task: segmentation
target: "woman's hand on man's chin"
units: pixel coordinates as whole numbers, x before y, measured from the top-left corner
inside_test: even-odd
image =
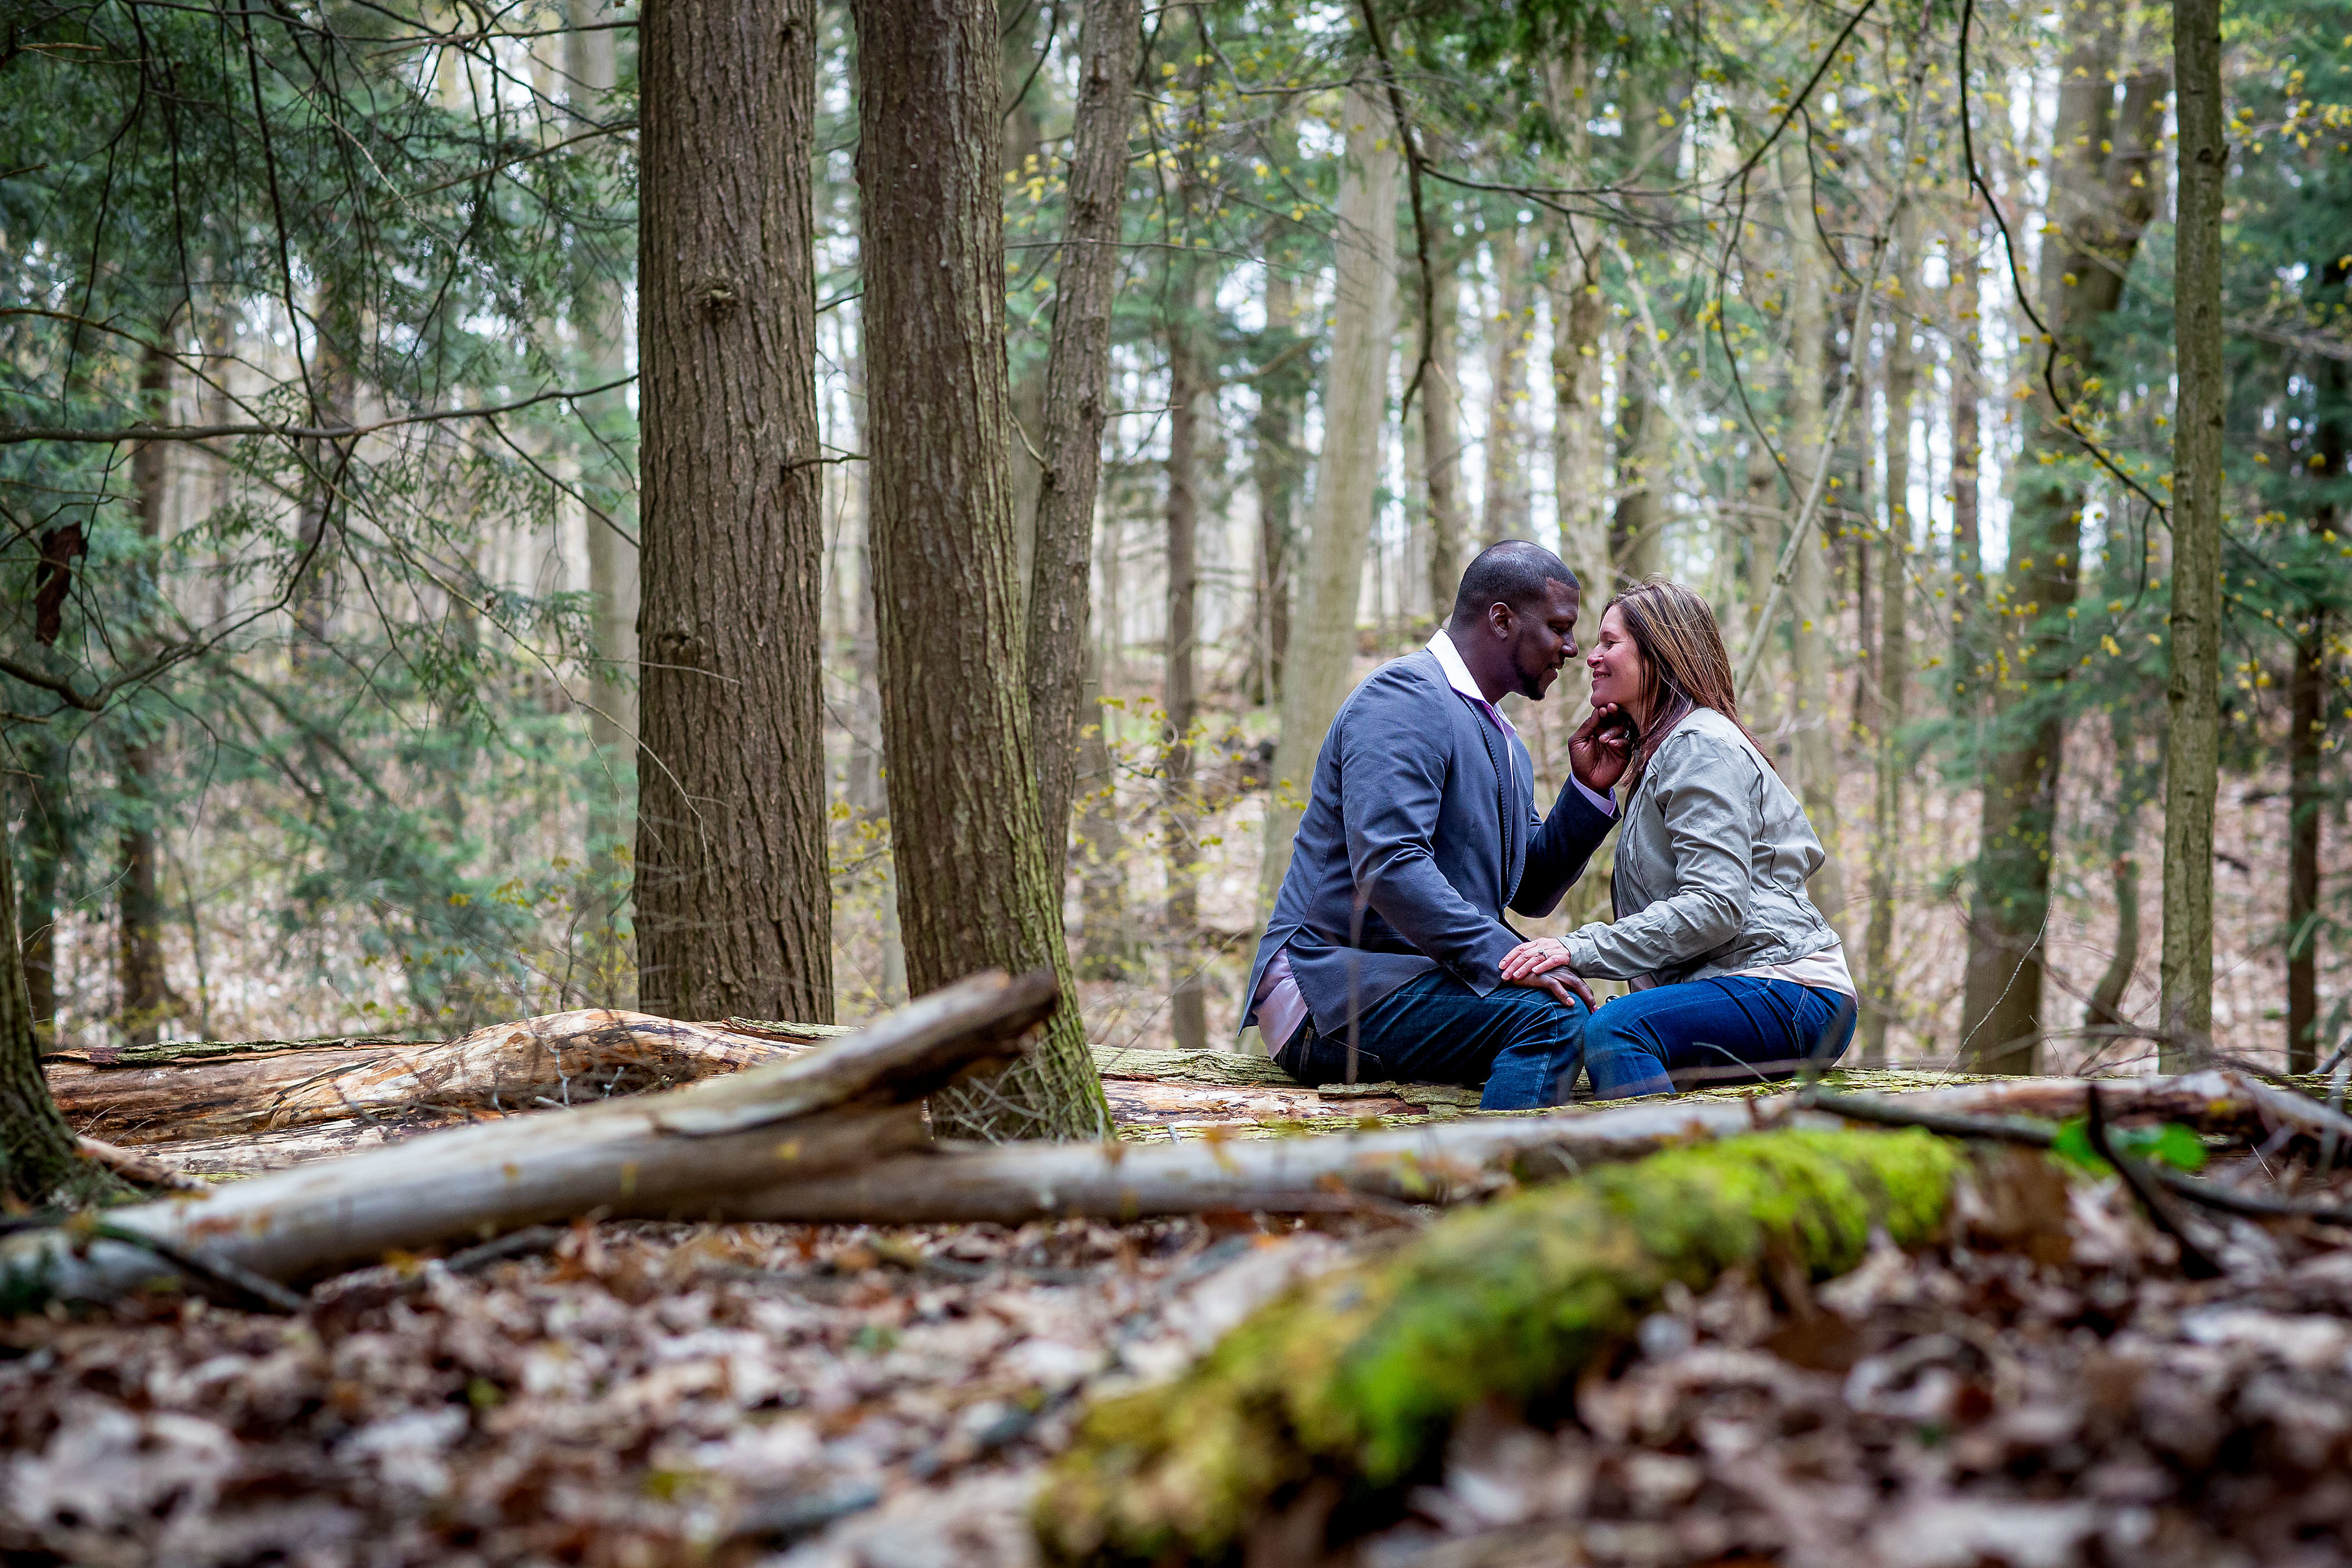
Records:
[[[1571,736],[1569,744],[1572,772],[1582,784],[1599,794],[1608,794],[1623,776],[1636,736],[1635,729],[1620,706],[1612,703],[1596,706]]]

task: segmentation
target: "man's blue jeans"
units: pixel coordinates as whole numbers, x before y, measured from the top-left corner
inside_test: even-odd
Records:
[[[1364,1009],[1357,1031],[1354,1081],[1483,1084],[1482,1110],[1529,1109],[1560,1103],[1575,1081],[1580,1036],[1589,1015],[1580,1003],[1560,1004],[1546,992],[1505,984],[1484,997],[1441,969],[1407,984]],[[1310,1024],[1276,1058],[1286,1071],[1308,1086],[1349,1080],[1348,1037],[1324,1037]]]
[[[1609,1099],[1790,1076],[1816,1053],[1822,1061],[1835,1061],[1852,1040],[1856,1016],[1839,993],[1784,981],[1746,976],[1726,976],[1654,987],[1611,999],[1591,1015],[1583,1030],[1582,1050],[1596,1099]]]

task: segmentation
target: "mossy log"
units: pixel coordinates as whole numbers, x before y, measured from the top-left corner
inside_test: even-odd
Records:
[[[1177,1143],[973,1146],[945,1144],[729,1198],[729,1217],[800,1223],[1006,1223],[1082,1215],[1120,1220],[1221,1209],[1297,1213],[1347,1209],[1362,1199],[1444,1204],[1486,1197],[1507,1178],[1548,1180],[1565,1172],[1642,1159],[1664,1149],[1773,1126],[1828,1130],[1843,1124],[1838,1115],[1800,1109],[1798,1094],[1748,1097],[1663,1097],[1527,1114],[1479,1113],[1410,1127],[1315,1136],[1192,1140]],[[2229,1075],[2206,1072],[2177,1078],[2116,1080],[2100,1086],[2108,1116],[2184,1121],[2202,1132],[2261,1134],[2265,1124]],[[2083,1113],[2084,1079],[1998,1079],[1915,1094],[1873,1098],[1908,1112],[1977,1118],[2030,1117],[2052,1122]]]
[[[1034,1518],[1047,1559],[1063,1563],[1218,1563],[1239,1561],[1251,1529],[1322,1478],[1359,1491],[1404,1485],[1439,1452],[1457,1415],[1487,1398],[1523,1405],[1565,1391],[1597,1353],[1629,1336],[1674,1280],[1700,1290],[1735,1265],[1833,1276],[1860,1262],[1874,1226],[1906,1246],[1937,1234],[1968,1156],[1961,1145],[1922,1132],[1783,1131],[1668,1152],[1446,1219],[1398,1254],[1323,1277],[1256,1313],[1177,1383],[1097,1404],[1041,1490]]]

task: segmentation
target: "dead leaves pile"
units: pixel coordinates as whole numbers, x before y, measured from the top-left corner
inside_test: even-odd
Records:
[[[1728,1276],[1703,1297],[1677,1291],[1614,1363],[1587,1375],[1567,1409],[1538,1426],[1512,1412],[1480,1411],[1458,1428],[1441,1476],[1408,1497],[1409,1516],[1357,1545],[1358,1568],[1551,1568],[1559,1563],[1667,1564],[1774,1561],[1833,1568],[2034,1568],[2333,1564],[2352,1557],[2352,1250],[2293,1241],[2241,1223],[2221,1244],[2227,1278],[2190,1285],[2172,1271],[2173,1243],[2149,1230],[2116,1187],[2073,1189],[2066,1229],[2029,1248],[1982,1203],[1969,1243],[1921,1257],[1881,1248],[1854,1272],[1813,1290]]]
[[[371,1270],[324,1287],[300,1319],[259,1318],[176,1301],[94,1322],[32,1320],[0,1328],[0,1552],[12,1563],[356,1564],[555,1563],[625,1565],[700,1561],[959,1565],[1026,1561],[1029,1479],[1089,1387],[1173,1373],[1262,1301],[1346,1254],[1330,1236],[1239,1234],[1183,1223],[880,1231],[862,1228],[576,1226],[549,1258],[501,1263],[472,1278],[431,1264]]]

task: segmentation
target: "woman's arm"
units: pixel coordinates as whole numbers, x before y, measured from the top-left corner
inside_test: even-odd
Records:
[[[1650,765],[1662,769],[1654,791],[1668,837],[1675,892],[1613,922],[1588,924],[1566,937],[1523,944],[1501,966],[1507,977],[1520,970],[1538,974],[1560,966],[1582,977],[1633,978],[1687,963],[1722,945],[1739,932],[1748,911],[1757,821],[1750,785],[1755,764],[1743,750],[1706,735],[1680,737]]]

